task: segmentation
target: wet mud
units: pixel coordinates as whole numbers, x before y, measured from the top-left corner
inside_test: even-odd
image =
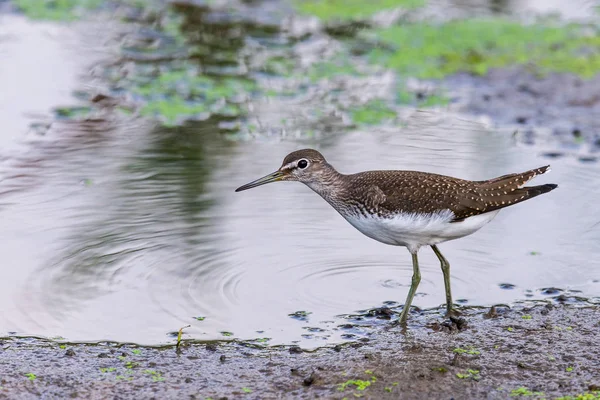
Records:
[[[540,77],[523,66],[491,70],[486,76],[477,76],[461,73],[447,78],[446,83],[452,90],[459,109],[473,116],[486,116],[496,127],[513,132],[518,143],[538,149],[546,157],[552,159],[569,156],[584,162],[597,161],[600,144],[600,120],[595,116],[600,115],[600,74],[586,80],[570,73],[555,73]]]
[[[491,399],[526,398],[600,398],[600,310],[593,304],[574,305],[557,302],[520,303],[512,308],[498,306],[491,309],[463,309],[461,317],[448,321],[437,311],[413,313],[408,329],[404,330],[390,322],[383,325],[369,337],[356,342],[306,351],[296,346],[268,347],[246,342],[182,342],[181,346],[147,347],[116,343],[68,344],[28,338],[3,338],[0,342],[0,398],[23,399],[98,398],[179,398],[199,399],[344,398],[446,399],[485,398]]]
[[[258,341],[183,342],[178,350],[174,345],[149,347],[113,342],[89,343],[62,343],[44,339],[8,337],[0,338],[0,399],[126,398],[255,399],[286,398],[384,398],[417,399],[600,398],[600,309],[594,304],[562,295],[551,301],[482,308],[464,308],[462,318],[446,319],[436,310],[413,314],[407,331],[391,323],[399,310],[383,307],[349,319],[347,325],[341,327],[353,341],[309,350],[296,346],[269,347]],[[301,70],[304,75],[315,74],[315,84],[304,78],[269,79],[295,72],[286,62],[291,52],[279,43],[278,25],[269,20],[258,26],[247,21],[240,34],[238,27],[224,28],[225,15],[187,10],[192,2],[173,2],[174,10],[183,15],[182,30],[197,48],[180,53],[182,45],[172,38],[141,30],[130,35],[130,45],[121,54],[122,59],[102,70],[107,89],[85,94],[85,107],[104,105],[107,111],[140,107],[142,116],[164,115],[161,123],[177,125],[187,118],[197,123],[191,129],[222,133],[235,130],[234,140],[266,136],[285,137],[285,131],[317,137],[391,119],[401,125],[403,118],[396,103],[364,109],[369,116],[378,111],[375,121],[362,118],[358,106],[374,92],[389,93],[397,83],[387,74],[373,74],[362,80],[351,71],[347,76],[327,78],[328,70]],[[443,88],[449,103],[429,112],[456,111],[474,120],[484,115],[492,124],[514,136],[517,144],[533,148],[549,160],[569,155],[581,162],[596,161],[600,143],[600,76],[584,79],[565,72],[541,76],[525,67],[492,68],[485,76],[458,73],[434,82],[420,81],[407,85],[411,98],[410,111]],[[179,93],[179,84],[165,95],[154,86],[156,71],[144,64],[187,58],[201,61],[209,80],[192,80],[190,86],[205,86],[205,93]],[[303,26],[303,32],[292,31],[284,42],[304,59],[318,58],[338,45],[320,29]],[[239,62],[243,37],[251,37],[265,65]],[[255,100],[250,111],[241,106],[258,91],[277,100],[277,113],[271,112],[266,101]],[[172,68],[171,81],[189,83],[187,72],[196,70],[185,63]],[[292,113],[321,108],[328,111],[280,121],[284,107]],[[251,12],[253,2],[249,2],[242,15],[279,17],[280,13]],[[128,91],[136,94],[133,107],[117,94]],[[162,109],[181,97],[187,102],[178,109]],[[125,66],[137,71],[130,82],[121,75]],[[305,107],[292,96],[305,86]],[[215,98],[209,109],[196,103],[196,99]],[[220,48],[222,36],[240,39],[229,41],[232,48]],[[88,127],[76,137],[89,137],[94,131]],[[153,45],[164,51],[153,53],[145,50]],[[130,14],[129,19],[145,24],[141,17]],[[189,176],[198,175],[196,164]],[[334,65],[336,76],[342,67]],[[303,44],[301,38],[313,36]],[[261,126],[259,134],[252,125]],[[267,121],[266,127],[255,122]]]

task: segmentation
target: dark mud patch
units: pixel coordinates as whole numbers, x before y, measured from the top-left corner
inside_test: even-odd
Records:
[[[472,309],[463,314],[469,325],[463,330],[438,329],[446,323],[440,315],[423,313],[413,316],[408,330],[389,326],[376,332],[367,340],[308,351],[295,346],[272,348],[241,342],[186,343],[178,353],[174,347],[141,347],[133,345],[109,343],[89,344],[64,344],[37,339],[5,338],[0,340],[0,398],[24,399],[33,398],[198,398],[316,398],[400,398],[407,399],[438,398],[556,398],[595,392],[600,384],[600,309],[596,306],[556,305],[543,303],[533,306],[520,305],[491,314],[487,309]]]
[[[600,74],[586,80],[570,73],[554,73],[542,76],[522,67],[508,68],[492,70],[484,76],[477,76],[470,74],[459,74],[447,79],[447,84],[455,94],[458,103],[463,111],[480,116],[487,116],[497,125],[514,131],[516,140],[522,145],[538,147],[547,158],[557,158],[569,155],[574,156],[584,162],[595,161],[600,149],[600,120],[595,116],[600,115]]]

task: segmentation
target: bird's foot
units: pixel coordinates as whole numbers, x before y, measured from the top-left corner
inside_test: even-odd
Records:
[[[458,318],[462,315],[457,309],[453,308],[449,308],[446,312],[446,316],[447,318],[451,318],[453,317]]]

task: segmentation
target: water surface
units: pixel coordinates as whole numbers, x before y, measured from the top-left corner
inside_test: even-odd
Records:
[[[348,321],[343,316],[363,310],[404,301],[412,273],[411,258],[406,249],[377,243],[356,231],[324,201],[300,183],[278,183],[235,194],[235,188],[278,168],[286,153],[305,147],[317,148],[340,172],[351,173],[371,169],[415,169],[470,179],[484,179],[552,163],[553,172],[534,181],[558,183],[558,190],[502,211],[493,222],[474,235],[439,246],[451,264],[454,298],[464,304],[481,306],[547,297],[560,293],[545,288],[575,291],[578,295],[600,302],[600,216],[597,212],[600,165],[567,158],[547,159],[534,147],[519,147],[510,133],[464,117],[439,111],[407,113],[400,123],[376,128],[359,128],[342,133],[323,133],[312,139],[265,137],[252,141],[234,141],[218,134],[214,120],[169,130],[136,118],[114,116],[83,121],[55,121],[41,134],[30,131],[31,112],[43,113],[65,100],[78,85],[76,76],[86,70],[90,58],[77,52],[83,44],[53,38],[73,35],[69,28],[23,23],[11,18],[7,31],[20,39],[16,43],[0,39],[0,53],[13,63],[0,65],[0,86],[11,91],[12,101],[3,96],[0,113],[4,128],[0,136],[0,252],[3,256],[0,285],[0,334],[40,335],[78,341],[113,340],[152,344],[174,341],[171,333],[189,324],[186,337],[205,340],[236,337],[246,339],[269,338],[270,344],[298,342],[307,347],[344,340],[361,331],[339,328]],[[425,309],[444,304],[443,281],[438,261],[429,248],[420,251],[422,279],[414,304]],[[259,121],[294,113],[294,103],[256,108]],[[42,47],[45,63],[30,59]],[[24,75],[15,72],[21,67],[29,68]]]
[[[26,164],[14,170],[34,176],[36,184],[2,197],[0,247],[5,260],[0,299],[5,308],[0,321],[1,331],[64,337],[73,340],[111,339],[152,344],[170,340],[168,333],[190,323],[189,336],[200,339],[222,338],[225,331],[246,339],[268,337],[276,344],[304,340],[309,345],[339,340],[344,331],[334,329],[345,321],[336,316],[382,305],[386,301],[404,302],[412,271],[409,253],[403,248],[383,245],[360,234],[314,193],[299,183],[279,183],[236,194],[232,191],[241,184],[276,169],[287,152],[306,146],[317,148],[343,173],[378,168],[425,170],[473,179],[483,179],[548,163],[533,151],[515,147],[510,137],[477,124],[448,119],[429,125],[423,116],[415,115],[406,128],[395,127],[377,132],[356,132],[306,144],[293,142],[233,143],[192,130],[158,131],[141,124],[134,130],[115,129],[77,135],[42,149],[34,169]],[[473,305],[489,305],[545,296],[540,290],[549,287],[577,290],[587,297],[600,296],[600,272],[596,261],[600,252],[599,232],[590,212],[600,199],[596,185],[598,166],[553,159],[553,172],[538,181],[560,183],[559,190],[505,210],[478,234],[439,246],[451,263],[454,297]],[[445,301],[439,263],[427,247],[420,252],[423,279],[414,304],[420,307],[436,307]],[[288,315],[298,311],[309,312],[308,321],[300,321]],[[503,282],[515,285],[513,290],[501,289]],[[307,328],[322,328],[323,332],[309,333]]]

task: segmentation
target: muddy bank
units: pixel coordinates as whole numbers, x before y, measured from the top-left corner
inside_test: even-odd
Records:
[[[522,144],[539,148],[549,159],[570,155],[582,161],[596,161],[600,145],[600,121],[596,117],[600,112],[600,75],[586,79],[567,73],[556,73],[545,76],[537,75],[523,66],[501,69],[496,69],[484,76],[477,76],[463,73],[447,78],[446,82],[461,110],[470,114],[489,117],[494,124],[504,129],[514,131],[516,140]]]
[[[548,398],[576,395],[600,390],[600,309],[594,305],[579,306],[545,303],[536,303],[512,308],[498,307],[493,311],[472,309],[463,311],[464,321],[447,322],[436,312],[414,315],[406,332],[388,323],[370,337],[354,343],[323,348],[309,352],[296,347],[266,348],[254,344],[221,342],[184,344],[179,354],[174,347],[155,348],[113,343],[89,344],[62,344],[36,339],[3,338],[0,343],[0,398],[14,399],[49,398],[240,398],[257,399],[290,397],[303,398],[400,398],[411,399],[434,398],[484,398],[499,399],[519,397]]]

